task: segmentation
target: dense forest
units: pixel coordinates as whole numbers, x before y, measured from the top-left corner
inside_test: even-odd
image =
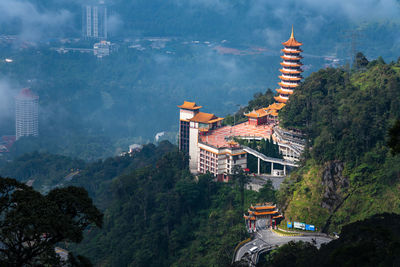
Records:
[[[285,210],[286,219],[305,221],[315,224],[325,231],[338,230],[344,225],[381,212],[400,212],[399,182],[400,168],[400,156],[393,154],[388,146],[389,131],[400,116],[400,61],[387,64],[381,58],[369,62],[362,54],[358,54],[354,69],[349,72],[342,69],[324,69],[310,75],[292,96],[289,103],[279,114],[284,126],[301,129],[308,135],[308,148],[304,156],[303,165],[284,182],[279,193],[279,203]]]
[[[242,216],[250,203],[275,200],[275,192],[269,182],[259,193],[244,189],[244,205],[241,204],[241,185],[238,179],[228,183],[215,183],[212,176],[208,174],[199,176],[197,180],[191,175],[187,167],[187,158],[168,142],[164,141],[157,146],[151,144],[144,146],[142,150],[131,155],[106,159],[91,163],[87,163],[65,157],[39,153],[27,154],[0,169],[1,176],[11,176],[25,182],[36,178],[32,185],[42,191],[73,185],[85,187],[95,204],[104,214],[103,228],[99,229],[90,227],[86,229],[83,241],[79,245],[67,244],[65,248],[88,258],[97,266],[226,266],[230,264],[235,246],[239,241],[247,238]],[[65,177],[78,169],[79,173],[70,180]]]

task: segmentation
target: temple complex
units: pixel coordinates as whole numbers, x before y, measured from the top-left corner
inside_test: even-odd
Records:
[[[303,44],[297,41],[294,36],[293,27],[292,25],[292,31],[289,40],[283,43],[284,49],[280,50],[284,53],[281,57],[284,61],[280,63],[282,67],[280,70],[281,74],[279,77],[281,81],[277,84],[281,87],[276,90],[279,94],[278,96],[274,97],[277,102],[281,103],[285,103],[289,100],[289,96],[293,94],[293,90],[298,86],[302,78],[301,73],[303,72],[301,68],[302,64],[300,61],[303,57],[299,55],[302,51],[299,47]]]
[[[239,166],[243,169],[247,169],[247,152],[258,158],[258,168],[261,160],[272,163],[272,169],[274,163],[284,165],[284,174],[287,166],[296,166],[292,163],[299,160],[301,153],[304,148],[304,140],[297,133],[279,128],[278,113],[285,105],[294,88],[298,86],[302,78],[300,56],[302,42],[295,41],[293,29],[289,40],[283,43],[284,47],[283,52],[281,73],[278,94],[275,98],[277,102],[270,105],[244,114],[249,120],[233,125],[222,126],[223,119],[211,113],[200,112],[203,107],[193,102],[184,101],[183,105],[177,105],[180,110],[179,133],[179,149],[189,155],[189,167],[191,172],[195,174],[203,174],[209,172],[215,176],[218,181],[228,181],[234,167]],[[254,140],[271,139],[278,145],[285,161],[270,158],[246,147],[240,145],[234,140],[241,139]],[[253,213],[249,213],[251,218]]]
[[[244,217],[247,228],[250,232],[254,232],[256,229],[256,221],[262,219],[264,219],[266,223],[266,226],[271,227],[273,227],[280,223],[280,222],[283,218],[283,217],[279,212],[276,206],[271,203],[259,203],[254,205],[253,206],[252,204],[248,210],[248,212],[244,214]]]
[[[283,108],[286,105],[283,103],[274,103],[265,108],[261,108],[257,110],[254,110],[244,115],[248,117],[248,123],[251,125],[259,125],[272,123],[276,123],[278,120],[278,114],[279,110]]]

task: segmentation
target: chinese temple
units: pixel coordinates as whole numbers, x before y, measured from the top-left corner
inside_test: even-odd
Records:
[[[299,84],[302,78],[301,73],[303,72],[301,68],[302,64],[300,61],[303,57],[299,55],[302,51],[299,47],[303,44],[297,41],[294,36],[293,27],[292,25],[292,31],[289,40],[283,43],[284,47],[281,51],[283,52],[282,58],[283,62],[280,63],[282,67],[280,70],[281,74],[279,77],[281,81],[277,84],[281,87],[276,90],[279,95],[274,97],[277,102],[282,103],[286,103],[288,100],[290,95],[292,95],[294,91],[293,91]]]
[[[278,210],[276,206],[271,203],[259,203],[255,205],[251,205],[244,217],[247,228],[250,231],[255,231],[256,229],[256,221],[262,219],[266,220],[266,226],[274,227],[277,223],[278,225],[283,218],[283,217]]]
[[[286,105],[283,103],[274,103],[265,108],[261,108],[257,110],[254,110],[248,113],[244,114],[244,115],[248,117],[248,121],[249,125],[253,125],[257,126],[259,125],[271,123],[276,123],[278,119],[278,111],[284,107]]]

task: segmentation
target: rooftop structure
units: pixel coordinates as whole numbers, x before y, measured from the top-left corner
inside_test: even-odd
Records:
[[[15,99],[16,105],[16,140],[23,136],[38,136],[39,132],[38,125],[38,113],[39,97],[35,94],[28,88],[24,88],[26,89],[22,89]]]
[[[293,91],[299,84],[302,78],[301,73],[303,72],[301,68],[302,64],[300,61],[303,57],[299,54],[303,51],[299,47],[303,44],[297,41],[294,36],[293,25],[291,35],[288,41],[281,43],[284,45],[284,49],[282,49],[283,54],[282,58],[283,62],[280,63],[282,67],[280,70],[281,74],[279,77],[281,81],[278,83],[280,87],[276,90],[279,95],[275,97],[275,100],[280,103],[286,103],[288,100],[290,95],[292,95],[294,91]]]
[[[283,108],[286,105],[283,103],[274,103],[265,108],[261,108],[257,110],[254,110],[244,115],[248,117],[248,123],[252,125],[259,125],[264,124],[273,123],[277,122],[278,118],[278,114],[279,110]]]

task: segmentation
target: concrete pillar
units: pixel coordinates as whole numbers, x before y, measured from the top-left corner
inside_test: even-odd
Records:
[[[274,168],[274,164],[272,161],[271,163],[271,175],[273,175]]]
[[[258,171],[257,172],[259,176],[260,174],[260,158],[256,158],[258,159]]]
[[[286,176],[286,165],[284,165],[284,176]]]

